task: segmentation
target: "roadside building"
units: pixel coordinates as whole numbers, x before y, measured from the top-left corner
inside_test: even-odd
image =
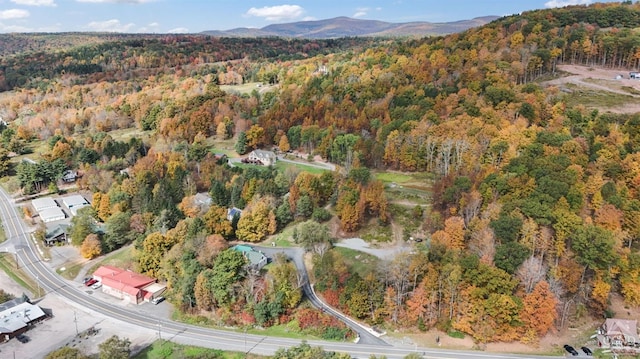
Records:
[[[117,298],[127,300],[132,303],[139,304],[159,296],[164,292],[167,286],[157,283],[156,279],[148,277],[138,273],[111,266],[100,266],[93,274],[94,278],[102,283],[102,291]]]
[[[607,318],[597,331],[597,335],[599,346],[607,348],[611,347],[622,348],[638,348],[640,345],[640,340],[637,327],[637,320],[629,320],[623,319]]]
[[[52,246],[59,243],[65,244],[69,243],[68,232],[68,225],[64,224],[57,224],[52,226],[47,226],[44,241],[46,246]]]
[[[47,318],[47,316],[39,306],[32,304],[26,296],[23,296],[1,304],[0,305],[0,342],[5,342],[18,335],[23,333],[37,323]]]

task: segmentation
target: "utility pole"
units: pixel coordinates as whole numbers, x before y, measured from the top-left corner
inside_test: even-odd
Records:
[[[158,332],[158,336],[160,341],[162,341],[161,332],[161,324],[159,319],[157,324]]]
[[[74,309],[74,321],[75,325],[76,335],[77,336],[79,335],[78,328],[77,319],[76,312]]]

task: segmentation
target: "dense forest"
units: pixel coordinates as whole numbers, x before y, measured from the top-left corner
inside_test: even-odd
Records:
[[[0,97],[3,119],[0,155],[0,174],[15,174],[16,186],[26,193],[52,189],[65,170],[74,167],[83,173],[78,186],[93,193],[92,207],[73,219],[71,238],[89,258],[133,242],[137,270],[168,281],[171,299],[186,312],[199,314],[228,325],[287,325],[328,338],[342,338],[348,333],[342,325],[304,305],[293,264],[280,257],[259,274],[247,270],[242,255],[227,249],[231,240],[258,242],[295,224],[294,241],[311,253],[316,290],[332,305],[365,322],[391,328],[452,329],[468,334],[478,342],[520,340],[528,344],[584,315],[611,315],[610,295],[621,294],[628,306],[640,306],[640,130],[640,114],[618,114],[566,105],[566,94],[541,82],[557,75],[557,64],[577,64],[637,71],[640,65],[640,4],[628,2],[539,10],[502,18],[482,27],[449,36],[409,40],[351,39],[306,41],[271,39],[215,39],[202,36],[108,42],[70,49],[56,54],[35,53],[2,58],[3,90],[14,89]],[[428,173],[433,180],[432,205],[425,211],[417,205],[411,212],[428,236],[419,249],[363,269],[355,269],[330,245],[334,240],[329,224],[335,221],[343,232],[353,233],[370,224],[389,227],[396,219],[376,172],[391,170]],[[232,143],[239,155],[258,148],[297,150],[336,164],[338,170],[321,174],[264,167],[230,167],[216,157],[214,146]],[[246,93],[221,90],[220,86],[256,81],[269,85]],[[34,151],[41,161],[16,163],[11,157]],[[244,209],[240,218],[226,219],[229,206]],[[195,195],[207,191],[212,205],[202,206]],[[128,130],[133,136],[121,139],[116,130]]]

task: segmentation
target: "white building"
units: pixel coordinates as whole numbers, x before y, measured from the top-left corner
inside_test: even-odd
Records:
[[[64,213],[61,208],[57,207],[53,208],[50,208],[44,209],[38,212],[42,221],[46,223],[65,219],[66,217]]]
[[[277,158],[275,153],[271,151],[259,150],[255,150],[250,153],[248,157],[250,161],[258,161],[262,162],[263,165],[268,166],[275,165]]]
[[[46,197],[42,198],[33,199],[31,203],[36,212],[40,212],[45,209],[58,208],[58,204],[51,198],[49,197]]]

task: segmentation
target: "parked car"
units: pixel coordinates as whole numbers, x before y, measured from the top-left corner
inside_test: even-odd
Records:
[[[582,348],[581,346],[581,349],[586,355],[591,356],[593,355],[593,352],[587,347],[583,346]]]
[[[85,277],[83,280],[83,284],[85,284],[92,279],[94,278],[91,277]]]
[[[98,280],[91,278],[93,279],[91,279],[84,283],[87,287],[89,287],[93,285],[98,282]]]
[[[151,302],[155,305],[156,305],[164,301],[166,299],[162,296],[158,296],[160,297],[153,298]]]
[[[567,344],[566,344],[563,346],[565,350],[571,354],[571,355],[576,356],[578,355],[578,352],[571,346]]]
[[[16,338],[17,340],[22,343],[26,343],[30,341],[30,340],[27,336],[23,334],[20,334],[16,336]]]
[[[92,286],[91,284],[91,288],[95,290],[96,289],[98,289],[103,285],[99,282],[94,283]]]

